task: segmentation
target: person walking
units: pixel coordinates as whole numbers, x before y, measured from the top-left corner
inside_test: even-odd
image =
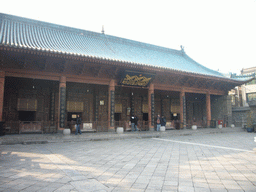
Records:
[[[159,114],[158,115],[156,120],[157,126],[157,131],[161,130],[160,129],[161,123],[161,118]]]
[[[81,135],[80,125],[81,123],[81,119],[80,115],[77,115],[76,124],[76,130],[75,135],[77,135],[79,133]]]

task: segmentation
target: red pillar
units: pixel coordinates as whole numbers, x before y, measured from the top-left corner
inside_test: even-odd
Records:
[[[4,95],[4,91],[5,77],[5,73],[4,71],[0,71],[0,121],[4,120],[3,119],[3,109]]]
[[[211,104],[210,97],[210,93],[207,93],[206,96],[206,112],[207,118],[206,116],[207,120],[207,127],[210,127],[211,117]]]
[[[154,100],[154,85],[155,84],[150,84],[149,86],[148,93],[148,118],[149,130],[154,130],[154,102],[153,100],[153,103],[151,98],[152,96]]]
[[[114,122],[114,118],[115,102],[115,81],[112,79],[109,84],[109,89],[108,93],[109,91],[108,104],[108,130],[111,131],[115,131]]]
[[[65,76],[61,76],[60,78],[59,89],[59,103],[58,120],[58,128],[59,130],[63,130],[65,128],[65,124],[66,108],[66,78]]]
[[[183,108],[184,107],[183,104],[183,99],[185,96],[185,94],[184,90],[181,90],[180,95],[180,128],[183,128],[184,117],[183,114],[184,113]]]

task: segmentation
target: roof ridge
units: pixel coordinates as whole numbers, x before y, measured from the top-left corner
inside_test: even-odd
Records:
[[[118,41],[123,41],[128,44],[132,45],[136,44],[134,45],[141,47],[141,45],[144,45],[143,48],[147,48],[152,50],[152,48],[160,50],[167,52],[170,52],[182,55],[182,51],[180,50],[178,50],[174,49],[161,46],[160,46],[153,44],[139,41],[135,40],[127,39],[128,38],[119,37],[111,35],[106,35],[106,34],[104,35],[108,37],[109,38],[111,38]]]
[[[93,31],[92,31],[81,29],[73,27],[69,27],[64,25],[51,23],[49,22],[42,21],[28,18],[13,15],[3,14],[5,13],[0,13],[0,19],[6,19],[11,20],[15,22],[25,23],[26,24],[30,25],[34,24],[36,26],[40,26],[44,28],[52,29],[57,30],[64,32],[70,32],[75,33],[79,35],[84,35],[81,33],[85,32],[90,34],[92,35],[99,34],[101,34]]]
[[[5,14],[4,13],[0,13],[0,19],[6,19],[11,20],[15,22],[19,22],[24,23],[28,25],[35,26],[39,26],[43,28],[55,30],[63,32],[69,32],[73,34],[82,35],[89,35],[91,36],[100,38],[105,37],[109,39],[110,38],[118,42],[122,41],[130,45],[135,46],[142,47],[143,44],[143,48],[158,50],[161,50],[170,53],[174,53],[180,55],[183,53],[179,50],[177,50],[165,47],[152,44],[144,42],[138,41],[116,36],[104,34],[97,32],[71,27],[66,26],[64,25],[56,24],[48,22],[37,20],[32,19],[18,16]]]

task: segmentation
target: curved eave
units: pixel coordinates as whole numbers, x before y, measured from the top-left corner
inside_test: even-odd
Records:
[[[18,52],[23,51],[28,53],[45,54],[51,54],[51,56],[54,56],[61,57],[61,56],[78,60],[82,60],[84,59],[92,61],[93,60],[100,62],[102,61],[107,62],[111,62],[111,64],[122,65],[126,65],[127,67],[131,67],[131,65],[135,67],[148,68],[146,69],[151,70],[157,72],[167,72],[167,71],[190,76],[198,77],[223,81],[231,82],[237,84],[243,84],[247,82],[247,81],[242,83],[239,81],[225,77],[226,76],[214,76],[212,75],[185,71],[171,68],[159,66],[156,66],[144,63],[139,63],[121,60],[114,59],[110,58],[98,57],[90,55],[80,54],[75,53],[71,52],[67,52],[54,50],[38,48],[22,46],[6,45],[0,45],[0,48],[4,50],[5,49],[10,49],[10,50]],[[249,79],[248,82],[251,81]]]
[[[250,82],[256,78],[254,77],[250,78],[248,80],[248,78],[243,80],[241,79],[242,80],[232,79],[239,84],[236,86],[239,86]]]

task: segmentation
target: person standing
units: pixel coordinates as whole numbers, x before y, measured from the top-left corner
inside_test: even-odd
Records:
[[[80,115],[77,115],[76,124],[76,130],[75,135],[77,135],[79,133],[81,135],[80,125],[81,123],[81,119]]]
[[[134,125],[135,123],[134,127],[135,125],[135,131],[138,131],[137,126],[138,122],[138,118],[139,117],[135,116],[135,120]]]
[[[164,128],[166,124],[166,120],[164,116],[162,116],[161,121],[161,126],[164,126]]]
[[[133,132],[136,127],[136,131],[137,129],[137,125],[135,128],[135,125],[136,119],[134,115],[132,115],[130,119],[131,123],[131,127],[132,131]]]
[[[160,129],[161,123],[161,118],[159,114],[158,115],[156,120],[157,126],[157,131],[161,130]]]

